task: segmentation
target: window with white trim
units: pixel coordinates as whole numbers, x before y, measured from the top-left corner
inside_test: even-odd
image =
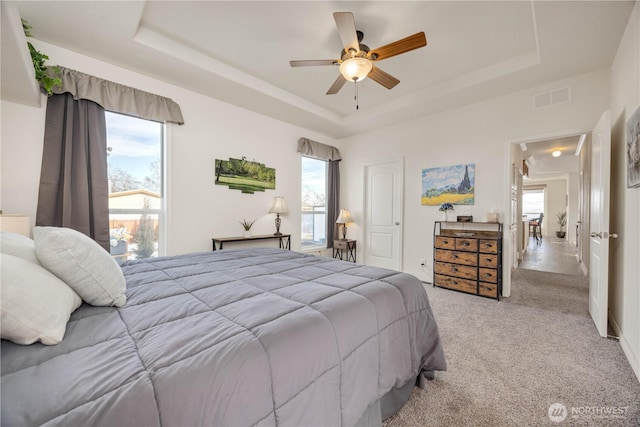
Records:
[[[326,211],[328,184],[328,162],[304,156],[301,156],[301,246],[302,250],[308,250],[323,249],[327,247],[327,233],[326,224],[327,218]]]
[[[165,124],[110,112],[105,112],[107,136],[109,196],[110,253],[118,259],[137,259],[153,257],[163,254],[161,225],[164,217],[163,204],[163,152],[165,133]]]
[[[526,189],[526,187],[523,191],[522,204],[523,202],[523,216],[525,216],[529,219],[538,218],[542,212],[544,214],[544,198],[544,188]]]

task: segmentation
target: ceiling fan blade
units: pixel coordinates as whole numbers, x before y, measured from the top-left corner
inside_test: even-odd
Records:
[[[340,73],[338,77],[333,84],[329,89],[326,94],[328,95],[337,94],[343,86],[347,81]]]
[[[368,77],[380,84],[386,88],[391,89],[397,85],[400,81],[394,77],[375,66],[374,65],[372,69],[367,76]]]
[[[337,60],[293,60],[289,62],[291,67],[314,66],[318,66],[333,65],[337,64]]]
[[[360,52],[358,38],[356,30],[354,17],[351,12],[336,12],[333,14],[339,34],[345,50],[347,53],[350,49],[354,49],[356,52]]]
[[[427,45],[427,41],[424,32],[420,32],[413,35],[389,44],[372,50],[368,53],[368,58],[372,60],[381,60],[395,56]]]

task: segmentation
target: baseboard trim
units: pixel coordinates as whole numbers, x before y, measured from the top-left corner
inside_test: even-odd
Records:
[[[619,326],[613,317],[609,314],[609,321],[612,328],[619,338],[620,345],[627,359],[639,382],[640,382],[640,358],[636,355],[626,337],[622,334]]]
[[[620,341],[621,347],[629,362],[635,374],[638,381],[640,382],[640,360],[634,352],[630,345],[625,336],[621,334],[620,337]]]
[[[580,266],[581,270],[582,271],[584,276],[588,276],[588,271],[584,263],[585,262],[580,262]]]

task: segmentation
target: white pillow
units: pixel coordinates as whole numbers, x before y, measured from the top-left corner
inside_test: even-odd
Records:
[[[113,306],[122,307],[126,301],[126,285],[121,268],[110,254],[89,237],[73,229],[56,227],[34,227],[34,234],[36,255],[43,266],[56,275],[72,288],[86,302],[95,306]]]
[[[0,252],[3,254],[9,254],[35,263],[39,265],[40,264],[36,256],[34,241],[23,235],[10,232],[0,232]]]
[[[70,315],[82,304],[81,298],[68,286],[57,277],[41,266],[12,255],[3,254],[1,261],[1,288],[2,298],[0,302],[1,337],[19,344],[27,345],[39,341],[46,345],[54,345],[62,341]]]

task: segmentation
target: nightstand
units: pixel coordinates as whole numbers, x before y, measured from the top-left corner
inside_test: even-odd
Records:
[[[356,240],[343,239],[333,240],[333,258],[347,261],[356,262]]]

